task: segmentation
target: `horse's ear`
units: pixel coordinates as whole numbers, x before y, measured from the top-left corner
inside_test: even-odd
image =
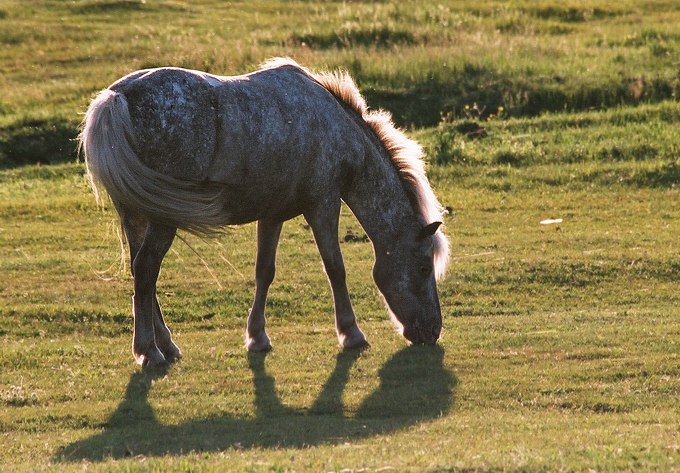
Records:
[[[423,227],[420,231],[417,238],[418,241],[422,240],[430,236],[434,235],[434,234],[443,223],[439,221],[435,221]]]

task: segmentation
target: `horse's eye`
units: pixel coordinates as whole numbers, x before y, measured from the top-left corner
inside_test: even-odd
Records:
[[[420,271],[423,276],[429,276],[432,271],[432,266],[430,265],[424,265],[420,266]]]

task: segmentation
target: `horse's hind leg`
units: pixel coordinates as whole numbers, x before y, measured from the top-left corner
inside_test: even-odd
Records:
[[[271,349],[271,342],[265,330],[265,309],[267,294],[275,275],[276,252],[282,226],[282,222],[266,220],[260,220],[257,224],[258,246],[256,264],[256,290],[253,304],[248,317],[246,333],[246,347],[250,352],[267,351]]]
[[[179,348],[172,339],[171,333],[164,320],[159,302],[157,296],[156,292],[154,289],[153,306],[153,321],[156,344],[166,358],[166,361],[172,363],[179,360],[182,356],[181,350]]]
[[[176,229],[156,225],[118,206],[118,210],[130,248],[131,270],[134,278],[135,292],[133,297],[134,323],[133,352],[138,362],[144,365],[162,365],[180,358],[182,353],[172,340],[171,334],[164,321],[156,293],[156,283],[162,260],[174,239]]]
[[[346,284],[346,274],[343,260],[338,240],[338,223],[340,207],[340,198],[336,203],[320,206],[313,213],[305,213],[305,217],[313,230],[315,240],[323,261],[325,270],[329,280],[334,299],[336,328],[339,341],[344,348],[363,348],[369,345],[365,337],[357,325],[354,311],[351,304]]]

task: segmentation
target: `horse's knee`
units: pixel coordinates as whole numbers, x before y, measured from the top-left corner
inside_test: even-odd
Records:
[[[159,268],[160,265],[153,264],[153,261],[148,258],[144,258],[139,255],[135,259],[132,266],[135,294],[149,294],[154,290],[158,278]]]
[[[327,275],[330,281],[335,285],[344,285],[346,282],[346,273],[344,265],[341,259],[338,261],[334,260],[324,260],[324,268]]]
[[[256,266],[256,282],[258,286],[269,287],[272,283],[275,277],[276,269],[275,264],[269,262],[265,263],[258,263]]]

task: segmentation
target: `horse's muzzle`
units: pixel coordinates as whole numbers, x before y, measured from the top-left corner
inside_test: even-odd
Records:
[[[437,341],[441,333],[441,323],[433,323],[422,327],[417,324],[409,328],[404,327],[403,335],[407,340],[413,344],[421,344],[434,345]]]

